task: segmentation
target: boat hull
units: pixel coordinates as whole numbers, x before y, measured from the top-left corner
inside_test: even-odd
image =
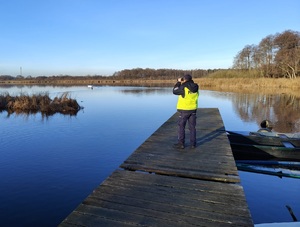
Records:
[[[300,161],[300,148],[289,148],[277,146],[254,145],[253,145],[230,143],[234,157],[237,160],[277,160],[296,161]]]
[[[246,133],[228,132],[227,134],[234,156],[236,160],[279,160],[300,161],[300,138],[288,138],[286,137],[282,138],[278,136],[267,136],[251,135],[251,133]]]

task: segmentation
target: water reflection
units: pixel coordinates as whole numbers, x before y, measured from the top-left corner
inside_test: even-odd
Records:
[[[76,117],[79,110],[78,111],[74,111],[66,113],[52,112],[47,113],[36,111],[13,111],[15,112],[7,111],[0,111],[0,113],[4,112],[7,113],[6,117],[8,118],[13,117],[17,117],[15,116],[22,117],[25,119],[29,117],[30,115],[37,116],[41,115],[41,120],[46,120],[50,117],[54,115],[59,114],[71,117]]]
[[[129,89],[125,89],[119,90],[120,93],[127,94],[154,94],[152,93],[159,94],[170,94],[170,88],[146,88],[148,89],[142,88],[131,88]]]
[[[293,95],[285,94],[269,95],[271,94],[252,94],[230,93],[217,93],[216,96],[220,96],[225,97],[232,102],[235,113],[245,122],[255,122],[258,126],[262,120],[266,119],[270,120],[273,124],[273,130],[279,132],[285,132],[289,133],[300,132],[300,98]]]

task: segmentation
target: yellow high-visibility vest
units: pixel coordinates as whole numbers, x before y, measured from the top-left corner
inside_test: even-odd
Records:
[[[198,108],[198,99],[199,93],[197,92],[194,93],[190,91],[187,87],[184,88],[185,92],[185,96],[184,98],[180,95],[179,94],[177,105],[177,109],[182,110],[194,110]]]

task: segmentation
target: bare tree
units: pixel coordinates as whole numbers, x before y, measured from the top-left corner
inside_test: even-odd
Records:
[[[255,45],[247,45],[242,49],[243,50],[239,52],[234,59],[234,68],[239,69],[245,69],[250,70],[252,67],[252,56],[254,52]]]
[[[275,58],[276,65],[280,70],[281,72],[285,77],[293,79],[299,76],[300,56],[300,51],[299,47],[300,43],[300,33],[289,30],[277,35],[275,39],[274,38],[274,43],[276,47],[276,51],[277,51]]]
[[[274,60],[275,56],[274,49],[274,37],[273,35],[269,35],[263,39],[262,40],[259,44],[258,49],[259,47],[259,60],[260,62],[259,67],[262,73],[265,77],[273,77]]]
[[[258,46],[252,45],[247,45],[235,56],[233,64],[233,68],[238,69],[250,70],[251,69],[257,69],[262,77],[285,77],[293,79],[300,75],[300,33],[294,31],[288,30],[284,32],[274,35],[270,35],[261,40]]]

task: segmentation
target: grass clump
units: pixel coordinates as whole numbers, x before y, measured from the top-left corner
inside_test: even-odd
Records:
[[[78,111],[82,108],[75,99],[70,98],[69,93],[65,92],[60,97],[56,97],[52,100],[47,93],[41,94],[35,94],[30,96],[25,94],[22,94],[18,96],[11,96],[7,93],[0,96],[0,111],[6,110],[9,113],[35,113],[40,112],[46,115],[52,115],[56,113],[68,114],[72,115],[76,115]]]

